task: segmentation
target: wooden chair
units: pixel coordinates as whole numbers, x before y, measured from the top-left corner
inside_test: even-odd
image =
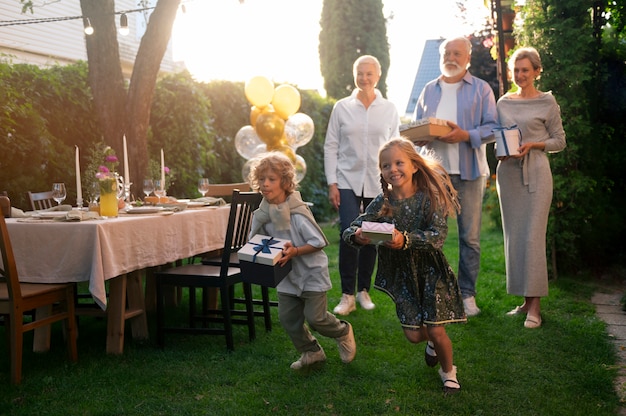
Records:
[[[231,196],[235,190],[242,192],[247,192],[251,191],[251,187],[249,183],[245,182],[241,182],[239,183],[230,183],[214,184],[210,184],[209,189],[206,196],[217,197]]]
[[[25,332],[49,325],[55,322],[63,321],[65,325],[65,332],[69,357],[73,362],[77,362],[76,323],[74,304],[74,287],[73,283],[63,284],[36,284],[19,282],[15,260],[4,216],[0,215],[0,249],[2,257],[2,269],[0,269],[0,314],[4,319],[9,342],[11,373],[11,382],[18,385],[21,381],[22,370],[23,336]],[[24,313],[37,310],[30,322],[24,322]]]
[[[259,206],[262,196],[258,193],[233,191],[225,242],[219,265],[191,264],[155,272],[157,300],[157,342],[159,346],[164,347],[164,336],[165,332],[182,333],[225,335],[227,350],[234,350],[233,331],[233,324],[243,324],[248,326],[249,339],[253,340],[255,336],[254,314],[251,285],[242,281],[240,268],[230,265],[231,253],[235,252],[247,242],[253,211]],[[189,318],[188,327],[165,327],[165,286],[185,287],[189,289]],[[234,286],[242,282],[245,302],[245,310],[237,309],[233,301]],[[220,307],[210,307],[205,295],[209,288],[219,288]],[[196,302],[196,292],[198,288],[203,289],[203,309],[198,314]],[[221,323],[219,327],[210,327],[208,323]],[[199,321],[203,325],[195,326]]]
[[[269,295],[269,289],[265,286],[261,286],[261,299],[252,299],[253,306],[261,306],[261,310],[254,309],[254,315],[257,316],[263,317],[266,331],[272,331],[272,326],[270,306],[278,307],[278,301],[271,301]],[[221,253],[208,253],[203,256],[202,261],[203,264],[208,265],[219,266],[222,260]],[[229,261],[230,266],[240,268],[237,252],[241,245],[231,248],[231,253]],[[238,298],[230,298],[235,303],[244,303],[246,299]]]
[[[52,191],[36,192],[30,192],[29,190],[28,195],[31,204],[32,210],[41,210],[51,208],[56,205],[53,203],[55,202],[52,196],[53,192]]]

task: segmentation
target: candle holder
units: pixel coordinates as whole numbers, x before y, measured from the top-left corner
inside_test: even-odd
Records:
[[[133,183],[128,182],[126,183],[125,181],[124,186],[124,199],[126,208],[127,208],[131,205],[130,194],[130,188],[132,184]]]

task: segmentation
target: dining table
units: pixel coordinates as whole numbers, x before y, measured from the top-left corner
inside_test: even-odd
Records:
[[[48,218],[44,215],[6,219],[20,281],[32,283],[51,283],[88,282],[89,292],[100,309],[106,312],[107,322],[106,353],[123,354],[125,322],[129,320],[134,340],[149,338],[142,271],[169,264],[204,253],[223,248],[228,221],[230,206],[204,206],[179,210],[130,210],[134,214],[121,212],[117,217],[70,221],[64,218]],[[34,346],[35,351],[44,351],[50,346],[49,329],[45,332],[35,333]]]

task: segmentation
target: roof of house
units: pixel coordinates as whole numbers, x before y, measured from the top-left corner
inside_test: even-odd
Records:
[[[439,46],[445,39],[432,39],[425,41],[424,48],[420,61],[420,62],[406,108],[405,115],[409,117],[413,116],[419,96],[426,83],[441,75],[439,63],[440,61]]]

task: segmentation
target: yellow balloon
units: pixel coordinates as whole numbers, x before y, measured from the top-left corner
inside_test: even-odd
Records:
[[[296,160],[296,154],[294,150],[290,147],[289,146],[284,144],[280,144],[275,150],[280,152],[287,156],[292,162],[295,166]]]
[[[271,102],[276,112],[284,121],[297,112],[301,104],[301,97],[299,91],[293,86],[284,84],[275,89]]]
[[[251,107],[250,118],[250,123],[251,127],[256,125],[256,121],[259,115],[263,113],[272,112],[274,112],[274,108],[270,103],[269,105],[262,107],[253,106]]]
[[[267,106],[272,100],[274,93],[274,85],[270,80],[262,76],[256,76],[247,81],[244,88],[245,96],[252,105],[259,107]]]
[[[259,115],[256,122],[255,129],[257,134],[268,147],[275,147],[280,141],[283,135],[285,122],[275,112],[267,112]]]

